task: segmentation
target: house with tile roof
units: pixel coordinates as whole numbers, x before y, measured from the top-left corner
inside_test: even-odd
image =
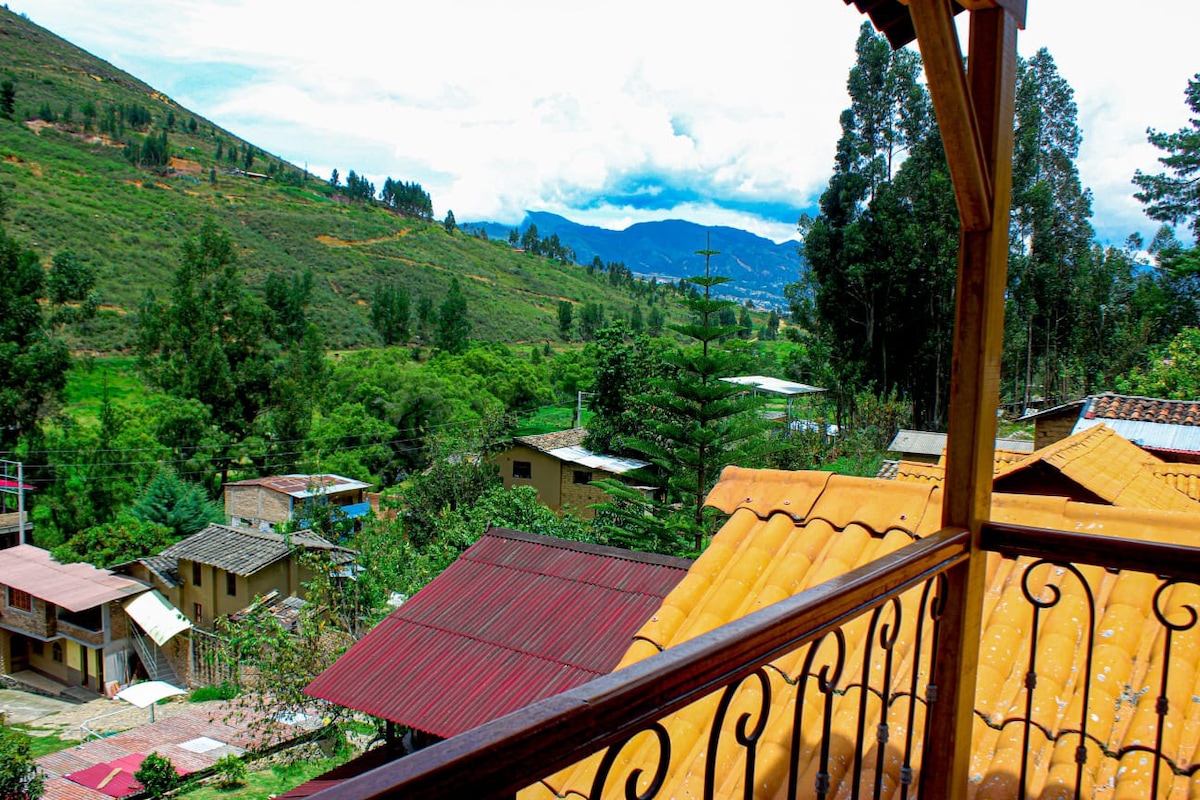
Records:
[[[381,797],[741,797],[1105,798],[1186,797],[1200,794],[1196,697],[1200,695],[1200,548],[1194,547],[1200,515],[1085,502],[1046,495],[1011,495],[993,490],[1000,358],[1003,344],[1018,32],[1026,22],[1025,0],[844,0],[867,15],[895,49],[917,41],[953,184],[961,224],[946,464],[940,485],[760,470],[727,470],[708,500],[729,515],[725,526],[631,643],[621,669],[314,795],[319,800]],[[966,62],[955,14],[970,18]]]
[[[1091,717],[1087,785],[1108,788],[1104,796],[1145,797],[1148,769],[1136,769],[1139,743],[1154,735],[1154,705],[1138,698],[1155,695],[1163,672],[1162,627],[1155,620],[1155,577],[1125,571],[1068,573],[1028,558],[1010,558],[989,554],[970,775],[978,797],[1014,798],[1019,753],[1031,750],[1033,796],[1053,796],[1073,780],[1080,714]],[[634,637],[618,668],[631,666],[794,595],[884,558],[941,528],[941,486],[817,474],[728,468],[707,501],[732,516],[684,579]],[[744,775],[748,751],[736,745],[740,715],[766,718],[755,769],[755,797],[785,796],[796,706],[806,703],[798,770],[816,778],[822,736],[834,738],[828,778],[832,794],[846,795],[854,784],[855,745],[882,723],[901,734],[911,727],[909,684],[913,662],[929,665],[931,641],[916,628],[929,596],[910,590],[882,622],[898,626],[889,648],[869,646],[880,631],[868,617],[843,628],[842,679],[830,703],[804,675],[819,666],[835,661],[830,641],[786,654],[765,666],[763,690],[752,684],[723,718],[726,728],[716,755],[726,775]],[[1183,545],[1200,537],[1200,514],[1174,511],[1140,512],[1136,528],[1125,510],[1053,497],[993,494],[994,521],[1114,534]],[[702,796],[711,740],[693,733],[708,730],[723,697],[718,692],[661,720],[675,749],[659,797]],[[1200,763],[1200,725],[1190,712],[1200,653],[1190,645],[1171,665],[1185,675],[1170,695],[1169,723],[1177,727],[1172,766],[1185,771]],[[875,741],[873,734],[858,755],[861,780],[869,788],[882,759],[881,782],[894,790],[903,784],[904,741]],[[528,800],[589,794],[599,767],[594,758],[546,778],[518,795]],[[1026,745],[1023,727],[1010,721],[1026,706],[1029,636],[1033,635],[1037,676],[1032,708],[1038,734]],[[656,764],[658,744],[647,738],[621,758],[629,764]],[[1095,615],[1096,644],[1090,660],[1082,646],[1079,613]],[[1165,610],[1200,601],[1200,586],[1187,586],[1159,605]],[[1027,590],[1051,609],[1037,628]],[[729,779],[715,797],[741,797],[741,781]],[[1200,785],[1200,778],[1173,778],[1177,787]],[[881,690],[889,700],[885,710],[875,699]],[[1099,681],[1080,681],[1080,673],[1088,671]],[[891,689],[881,689],[890,664]],[[909,746],[921,749],[920,730]],[[867,699],[867,720],[858,717]]]
[[[1130,442],[1105,425],[1088,428],[1023,457],[996,451],[993,488],[1004,493],[1059,496],[1082,502],[1107,504],[1133,508],[1200,512],[1200,466],[1166,462]],[[898,461],[885,477],[904,481],[942,483],[945,471],[944,465],[910,461]]]
[[[311,531],[283,534],[216,524],[211,524],[201,531],[170,546],[157,556],[121,567],[129,573],[154,585],[199,628],[209,629],[217,619],[245,609],[257,598],[274,593],[282,597],[303,595],[305,584],[313,578],[312,569],[300,559],[303,553],[326,554],[337,563],[353,561],[354,551],[333,544]]]
[[[225,511],[230,527],[248,527],[270,532],[283,523],[304,524],[306,508],[315,503],[334,506],[346,518],[357,519],[371,512],[371,506],[365,491],[371,484],[332,474],[291,474],[242,480],[226,483],[223,488]]]
[[[148,671],[154,664],[151,652],[187,628],[186,622],[149,584],[85,563],[62,564],[39,547],[24,544],[0,550],[0,673],[17,677],[18,682],[44,689],[47,678],[69,696],[76,686],[86,691],[80,697],[91,699],[114,684],[125,684],[133,678],[140,660]]]
[[[609,495],[591,483],[607,477],[627,481],[627,474],[651,466],[646,461],[595,453],[582,446],[587,434],[585,427],[544,434],[514,437],[510,447],[494,457],[506,490],[518,486],[533,486],[537,491],[539,501],[554,510],[568,508],[586,520],[594,515],[591,505],[609,500]],[[654,493],[654,487],[641,487],[645,493]]]
[[[1171,400],[1103,393],[1069,403],[1025,417],[1035,423],[1035,440],[1038,447],[1049,445],[1069,435],[1099,425],[1106,425],[1137,445],[1167,461],[1200,464],[1200,400]]]

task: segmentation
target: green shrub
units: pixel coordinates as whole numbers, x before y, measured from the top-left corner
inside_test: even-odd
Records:
[[[189,697],[189,702],[201,702],[213,700],[229,700],[238,696],[237,688],[227,682],[222,682],[221,684],[201,687],[194,689]]]
[[[153,752],[143,760],[138,770],[134,773],[134,777],[151,797],[157,798],[165,796],[177,788],[180,782],[180,777],[170,759]]]
[[[214,765],[217,776],[217,787],[224,789],[232,789],[245,784],[248,772],[246,765],[239,757],[231,753],[221,757]]]

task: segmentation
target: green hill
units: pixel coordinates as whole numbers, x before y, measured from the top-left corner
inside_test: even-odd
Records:
[[[439,304],[451,277],[458,276],[466,294],[475,338],[512,342],[542,341],[556,338],[558,301],[602,303],[609,314],[626,314],[638,298],[581,268],[515,252],[503,243],[445,231],[439,222],[403,218],[377,205],[350,203],[325,183],[257,148],[248,167],[244,157],[249,144],[138,80],[8,10],[0,8],[0,81],[11,81],[16,92],[12,119],[0,118],[0,187],[9,202],[4,227],[48,264],[57,252],[69,249],[98,271],[101,312],[72,334],[76,348],[109,353],[127,348],[136,310],[148,289],[164,295],[183,243],[209,217],[233,236],[248,285],[260,288],[268,274],[312,270],[315,280],[311,317],[321,326],[329,347],[346,348],[378,344],[369,322],[369,307],[377,284],[390,279],[409,289],[415,306],[422,295]],[[160,137],[165,130],[171,165],[155,170],[135,167],[125,155],[126,145]]]

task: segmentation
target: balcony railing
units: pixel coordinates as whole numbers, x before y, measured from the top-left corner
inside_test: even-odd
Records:
[[[769,728],[817,725],[816,735],[792,748],[789,782],[803,780],[802,768],[812,772],[814,781],[833,785],[851,770],[843,752],[849,744],[856,776],[883,754],[863,747],[866,718],[862,713],[849,736],[838,726],[839,747],[829,747],[835,728],[833,705],[850,697],[860,708],[879,707],[878,698],[887,698],[890,709],[903,709],[910,744],[918,707],[936,692],[935,671],[918,660],[937,636],[937,586],[941,575],[967,558],[969,536],[965,532],[943,531],[874,562],[629,667],[533,705],[341,785],[328,797],[355,798],[381,797],[462,798],[514,797],[517,791],[608,747],[590,790],[592,798],[638,774],[638,796],[652,798],[675,756],[671,732],[661,719],[723,691],[713,711],[723,717],[745,705],[742,686],[762,698],[754,714],[737,716],[736,745],[722,740],[722,726],[715,725],[706,748],[712,753],[740,747],[747,771],[753,773],[760,740]],[[635,738],[642,745],[651,737],[658,751],[643,771],[618,774],[614,762]],[[781,685],[798,692],[795,715],[770,720],[769,694]],[[888,685],[890,670],[871,669],[874,665],[897,662],[909,658],[911,679],[902,685]],[[842,631],[848,625],[868,631],[865,648]],[[704,777],[708,793],[721,777],[714,772]],[[887,724],[872,726],[871,739],[878,740]],[[798,670],[787,675],[779,666],[786,661]],[[900,654],[901,630],[910,643]],[[909,762],[907,774],[914,774],[917,764]],[[900,602],[906,593],[917,599]]]
[[[316,797],[502,798],[544,780],[550,792],[582,797],[665,798],[680,788],[663,788],[666,777],[690,773],[689,796],[800,797],[917,797],[922,777],[922,745],[935,725],[954,726],[952,712],[938,705],[938,669],[955,647],[941,621],[947,573],[969,558],[969,534],[946,529],[858,569],[614,673],[367,773]],[[1191,758],[1200,729],[1184,736],[1166,715],[1192,703],[1200,641],[1200,585],[1180,586],[1200,579],[1200,549],[991,524],[984,529],[983,547],[1012,560],[1004,603],[1019,595],[1022,641],[1013,651],[1020,687],[996,708],[976,709],[975,732],[1017,745],[1010,771],[984,770],[984,781],[1001,781],[1003,796],[1091,797],[1101,782],[1144,776],[1144,796],[1159,797],[1198,771]],[[1147,586],[1160,633],[1136,632],[1147,642],[1134,657],[1150,696],[1140,704],[1121,675],[1094,675],[1096,650],[1114,646],[1106,621],[1124,592]],[[1049,662],[1044,643],[1064,630],[1069,666]],[[1118,721],[1097,720],[1104,691],[1114,695]],[[1170,658],[1186,647],[1190,655],[1173,671]],[[927,762],[929,772],[942,768],[940,756]],[[1113,683],[1092,691],[1089,678]],[[590,757],[585,769],[566,770]]]

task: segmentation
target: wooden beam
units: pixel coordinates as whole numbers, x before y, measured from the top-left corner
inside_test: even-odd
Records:
[[[1008,235],[1011,192],[1017,20],[1004,8],[972,12],[969,71],[971,108],[985,170],[993,177],[989,194],[990,217],[984,229],[962,229],[960,246],[946,475],[944,486],[943,524],[965,527],[971,534],[971,556],[966,564],[947,573],[949,585],[938,662],[948,667],[939,672],[939,697],[930,712],[930,727],[924,751],[940,757],[924,760],[921,797],[960,798],[967,797],[974,717],[974,696],[987,561],[981,547],[982,526],[990,517],[991,495],[1008,252]],[[954,76],[940,73],[930,76],[931,88],[934,80],[955,81]]]
[[[991,226],[993,188],[985,157],[974,106],[968,87],[950,0],[911,0],[909,7],[923,61],[953,184],[963,230],[974,231],[984,230]]]

